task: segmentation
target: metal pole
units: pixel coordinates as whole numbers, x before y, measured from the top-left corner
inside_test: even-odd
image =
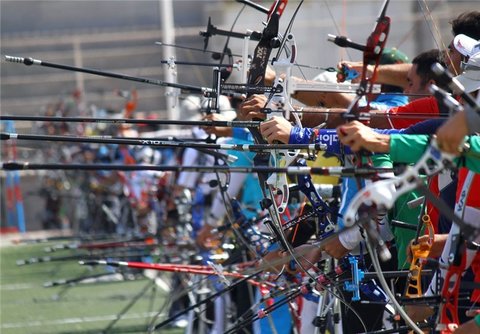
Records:
[[[168,44],[175,44],[174,16],[172,0],[159,0],[159,4],[163,41]],[[176,109],[178,94],[178,90],[171,87],[166,87],[166,102],[167,118],[172,120],[180,118]],[[175,59],[175,48],[163,48],[163,55],[164,59]],[[170,69],[167,69],[164,77],[166,81],[176,83],[176,77],[174,71]]]
[[[76,37],[73,40],[73,41],[74,63],[76,67],[83,67],[83,61],[80,38]],[[83,73],[79,72],[75,72],[76,85],[77,89],[79,89],[81,93],[85,96],[86,92],[85,90],[84,79]]]

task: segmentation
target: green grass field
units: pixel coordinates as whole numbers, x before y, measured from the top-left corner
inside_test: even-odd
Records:
[[[13,245],[0,248],[1,269],[0,274],[0,330],[1,334],[33,333],[44,334],[70,333],[147,333],[148,324],[161,309],[169,295],[147,278],[125,281],[89,283],[44,287],[45,282],[82,277],[106,272],[106,268],[101,266],[93,268],[79,265],[77,260],[39,263],[21,266],[17,265],[16,260],[49,255],[61,256],[75,253],[71,250],[48,254],[43,251],[45,247],[52,244],[44,243],[29,245]],[[113,323],[120,313],[138,296],[137,300],[129,311],[125,313],[121,319]],[[181,329],[165,329],[156,332],[172,334],[183,333]]]

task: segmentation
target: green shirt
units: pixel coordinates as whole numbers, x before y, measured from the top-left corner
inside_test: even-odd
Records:
[[[389,221],[393,220],[397,220],[416,226],[418,225],[420,211],[421,207],[410,209],[407,204],[410,201],[416,199],[421,196],[417,192],[413,191],[399,197],[395,203],[394,207],[390,210],[388,215]],[[398,254],[398,260],[397,267],[399,270],[410,268],[406,258],[407,251],[406,250],[411,240],[415,238],[417,232],[410,230],[392,226],[391,229],[394,236]],[[392,160],[390,155],[382,154],[377,154],[372,156],[372,162],[375,167],[381,167],[388,168],[393,166]]]
[[[429,142],[429,136],[425,135],[416,135],[392,134],[390,138],[390,153],[391,157],[394,162],[412,163],[416,163],[423,154]],[[476,173],[480,173],[480,136],[472,136],[466,137],[466,141],[470,146],[470,150],[461,156],[464,160],[465,167]],[[458,162],[458,158],[454,160]]]

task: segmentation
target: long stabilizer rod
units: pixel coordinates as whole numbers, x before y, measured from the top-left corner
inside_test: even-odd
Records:
[[[260,166],[254,167],[244,167],[216,166],[179,166],[157,165],[112,164],[40,164],[24,162],[5,162],[0,164],[0,169],[7,170],[111,170],[134,171],[146,170],[180,172],[196,172],[249,173],[284,173],[294,175],[312,174],[332,176],[367,177],[377,177],[379,174],[396,171],[396,168],[381,168],[367,167],[363,168],[347,167],[307,167],[301,166],[279,167],[264,167]]]
[[[174,141],[164,141],[153,138],[132,138],[132,139],[107,136],[99,136],[83,137],[65,136],[43,135],[8,133],[2,132],[0,135],[0,141],[12,139],[23,140],[66,142],[95,143],[126,145],[133,145],[159,147],[184,148],[203,149],[210,149],[229,150],[247,152],[269,152],[275,150],[302,150],[317,151],[326,149],[326,145],[322,144],[224,144],[180,142]]]
[[[151,79],[143,77],[136,77],[124,74],[104,71],[88,68],[83,68],[67,65],[47,62],[29,57],[28,58],[22,57],[16,57],[5,55],[5,60],[9,62],[18,63],[22,63],[28,66],[35,65],[71,71],[86,73],[101,76],[131,81],[160,86],[178,88],[190,92],[207,93],[211,93],[213,89],[209,88],[183,84],[171,83],[155,79]]]
[[[247,128],[258,128],[262,121],[217,121],[207,120],[199,121],[177,120],[163,120],[141,119],[135,119],[121,118],[117,119],[109,118],[70,117],[33,116],[5,115],[1,115],[0,120],[25,121],[57,122],[88,123],[98,123],[121,124],[136,124],[159,125],[170,125],[193,126],[209,126],[224,127]]]

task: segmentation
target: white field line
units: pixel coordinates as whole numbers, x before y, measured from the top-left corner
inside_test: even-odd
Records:
[[[10,284],[0,285],[0,290],[8,291],[15,290],[30,289],[38,287],[37,285],[25,283],[23,284]]]
[[[4,329],[15,328],[20,328],[33,327],[54,325],[71,324],[81,323],[88,322],[111,321],[117,319],[118,315],[104,315],[106,316],[83,317],[69,318],[53,320],[43,321],[35,321],[15,323],[3,323],[0,328]],[[146,313],[138,313],[128,314],[124,315],[121,319],[134,319],[152,317],[158,314],[155,312],[148,312]]]

